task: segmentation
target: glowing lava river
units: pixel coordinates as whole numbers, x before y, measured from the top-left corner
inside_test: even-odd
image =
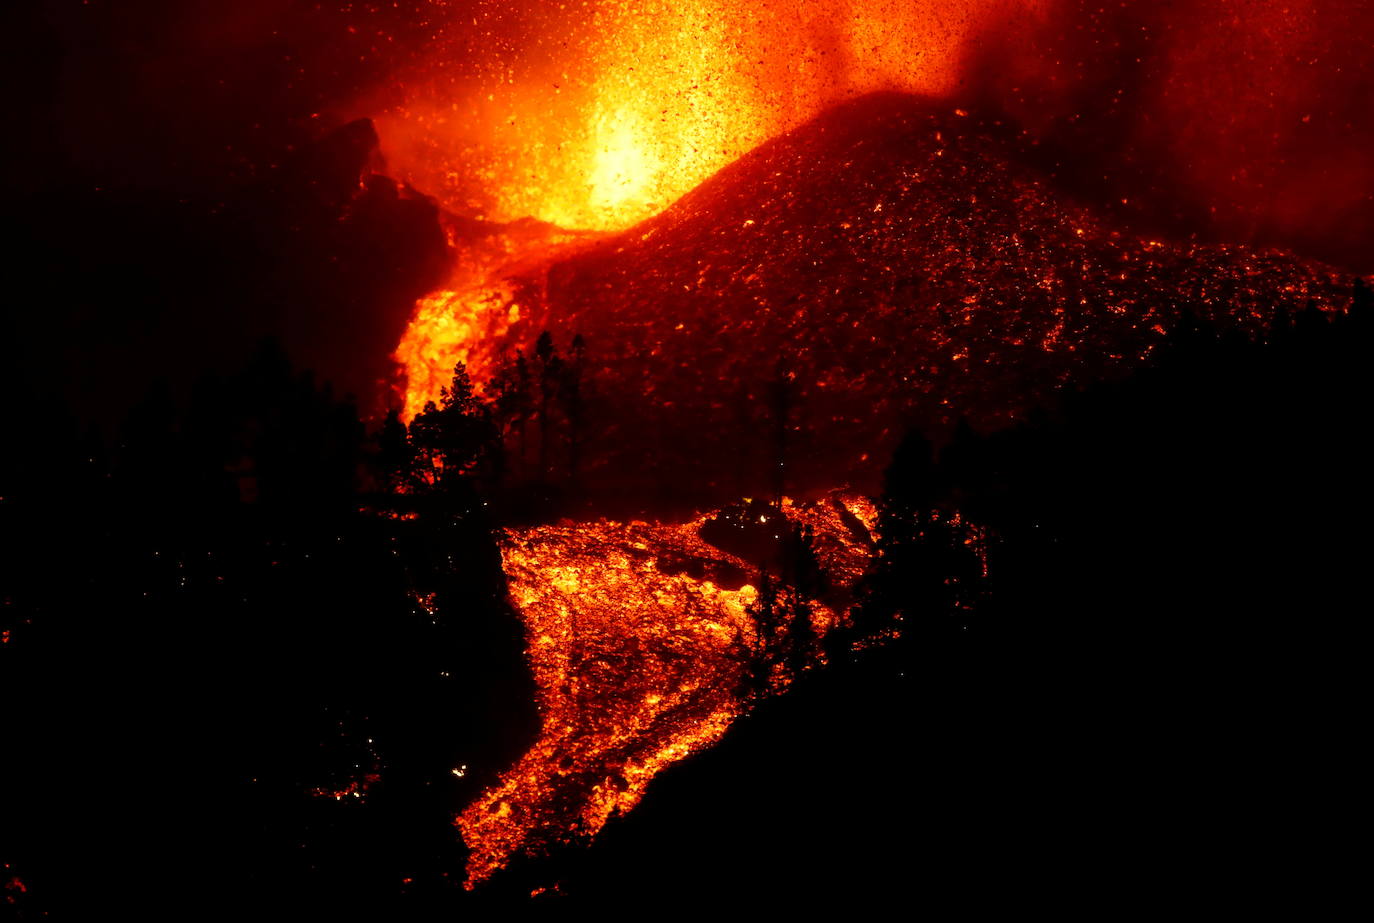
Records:
[[[577,407],[525,407],[497,421],[506,449],[519,444],[515,476],[542,483],[551,471],[589,497],[632,496],[646,508],[696,511],[660,522],[593,520],[513,528],[501,543],[512,602],[522,618],[543,727],[532,748],[456,819],[469,850],[469,888],[516,856],[598,832],[614,814],[632,809],[660,768],[716,741],[757,695],[781,688],[819,657],[819,644],[796,657],[798,634],[816,638],[844,620],[850,592],[872,552],[875,514],[868,500],[900,435],[912,426],[947,432],[958,419],[988,431],[1014,422],[1062,388],[1130,372],[1185,318],[1254,336],[1278,317],[1310,307],[1339,312],[1349,304],[1353,276],[1274,248],[1157,239],[1128,229],[1061,191],[1030,155],[1039,141],[995,112],[973,113],[952,102],[966,47],[992,22],[1020,28],[1053,3],[972,0],[945,4],[816,4],[816,18],[731,4],[654,5],[657,17],[614,4],[587,23],[553,17],[515,63],[487,52],[505,32],[477,33],[406,81],[405,102],[377,118],[389,172],[439,201],[455,262],[448,285],[420,301],[394,356],[405,372],[404,419],[436,400],[459,362],[493,406],[548,340],[576,351],[581,386]],[[788,478],[785,529],[805,527],[827,587],[798,602],[810,625],[781,619],[775,636],[759,638],[760,564],[703,538],[715,510],[746,496],[774,495],[778,455],[787,454]],[[526,431],[537,420],[542,430],[538,475],[529,468]],[[555,63],[569,42],[583,52],[572,75]]]
[[[793,528],[805,526],[826,577],[828,596],[802,600],[817,638],[844,619],[850,589],[872,552],[873,494],[896,441],[907,426],[948,427],[961,418],[987,429],[1008,425],[1064,387],[1121,374],[1144,363],[1158,343],[1185,318],[1253,335],[1279,317],[1312,305],[1335,312],[1348,306],[1354,277],[1280,251],[1170,243],[1120,233],[1088,210],[1061,202],[1047,183],[1009,156],[1001,129],[917,98],[886,94],[855,101],[744,156],[659,215],[618,234],[584,236],[530,223],[493,227],[483,240],[493,260],[490,270],[459,268],[477,283],[423,300],[397,355],[410,371],[408,415],[435,397],[445,369],[464,361],[495,406],[516,357],[537,355],[543,330],[562,345],[586,332],[578,416],[550,400],[542,418],[528,409],[498,427],[520,475],[534,479],[524,442],[531,420],[542,429],[539,470],[597,500],[624,494],[659,509],[717,510],[744,496],[768,495],[779,444],[785,446],[788,491],[809,501],[783,504]],[[533,746],[456,820],[469,851],[468,886],[482,882],[516,855],[594,835],[613,815],[632,809],[660,768],[716,742],[756,696],[782,687],[817,654],[781,661],[796,626],[785,621],[771,639],[757,637],[760,566],[701,538],[711,513],[658,522],[581,521],[511,529],[501,547],[512,601],[523,620],[543,728]],[[775,667],[762,683],[749,676],[761,659]],[[789,409],[777,414],[779,386]]]
[[[702,540],[703,518],[679,524],[601,522],[542,526],[511,532],[501,548],[513,599],[525,623],[528,658],[536,682],[542,729],[532,748],[488,791],[462,813],[457,822],[470,851],[469,886],[491,875],[519,849],[538,853],[554,843],[595,834],[614,814],[633,808],[659,769],[717,741],[755,694],[782,688],[793,679],[788,673],[815,663],[818,654],[777,666],[759,682],[751,682],[751,665],[786,646],[791,625],[772,638],[760,638],[752,609],[759,604],[755,566]],[[842,598],[861,573],[869,555],[875,511],[864,499],[836,494],[811,504],[783,503],[790,524],[808,527],[833,598]],[[817,638],[835,626],[839,616],[823,602],[810,601],[805,613]]]

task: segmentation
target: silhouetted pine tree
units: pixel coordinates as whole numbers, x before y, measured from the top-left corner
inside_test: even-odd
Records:
[[[414,474],[415,464],[415,453],[410,441],[407,427],[400,417],[399,409],[393,408],[388,412],[376,436],[378,479],[383,490],[393,491],[403,487],[409,483]]]
[[[586,355],[586,345],[582,335],[576,334],[572,341],[572,359],[566,366],[561,389],[564,411],[569,423],[568,443],[569,449],[569,472],[571,480],[576,481],[578,474],[581,456],[585,408],[582,389]]]
[[[952,530],[950,521],[935,508],[937,474],[931,442],[919,431],[912,431],[903,439],[886,474],[884,492],[880,500],[877,553],[865,581],[864,596],[856,609],[855,626],[861,632],[872,632],[900,622],[902,636],[909,639],[919,626],[925,629],[944,623],[950,603],[947,580],[951,563]]]
[[[788,634],[785,657],[789,673],[794,677],[799,676],[815,659],[819,649],[819,640],[812,621],[813,611],[812,604],[804,594],[794,588],[787,592],[787,608]]]
[[[529,367],[522,350],[517,350],[514,359],[503,361],[492,382],[494,420],[504,442],[506,432],[514,431],[517,447],[515,464],[509,467],[517,469],[517,474],[526,464],[528,459],[527,444],[527,423],[532,410]]]
[[[499,450],[496,430],[487,407],[475,394],[464,364],[460,362],[455,368],[451,385],[442,389],[440,406],[430,401],[412,423],[410,430],[411,441],[419,456],[427,477],[436,485],[441,486],[472,472],[484,460],[488,460]]]
[[[791,674],[798,675],[812,661],[818,652],[819,642],[812,623],[812,601],[820,598],[826,591],[825,576],[814,549],[814,534],[809,526],[793,527],[787,533],[783,546],[781,569],[783,581],[788,585],[785,619],[788,627],[788,633],[786,657]]]
[[[765,568],[758,573],[756,599],[745,609],[754,627],[754,644],[746,681],[749,692],[764,693],[768,688],[776,660],[779,596],[777,584]]]
[[[540,438],[538,461],[538,475],[541,483],[547,481],[549,473],[549,452],[552,429],[551,410],[559,391],[563,376],[563,363],[556,351],[551,334],[546,330],[539,335],[536,343],[535,354],[538,365],[539,422]]]

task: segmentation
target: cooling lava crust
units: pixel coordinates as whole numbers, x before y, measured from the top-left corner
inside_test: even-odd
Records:
[[[1277,315],[1314,304],[1335,311],[1348,306],[1353,278],[1281,251],[1144,239],[1112,226],[1100,214],[1067,200],[1023,155],[1028,141],[1007,125],[916,96],[884,92],[853,100],[754,150],[654,217],[628,230],[510,270],[501,283],[506,295],[486,305],[485,337],[470,344],[470,366],[487,379],[519,348],[529,355],[541,330],[549,330],[562,350],[579,332],[587,340],[586,412],[580,435],[584,484],[654,497],[674,494],[703,504],[769,488],[781,444],[789,492],[847,485],[870,491],[906,426],[940,427],[963,416],[980,429],[1006,424],[1065,384],[1087,383],[1137,366],[1185,312],[1221,327],[1260,331]]]

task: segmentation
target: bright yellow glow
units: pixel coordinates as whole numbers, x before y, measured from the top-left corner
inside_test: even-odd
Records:
[[[402,78],[405,101],[377,118],[389,168],[457,212],[502,222],[530,216],[570,229],[611,230],[623,228],[656,213],[751,148],[841,101],[872,90],[891,88],[942,96],[957,86],[965,50],[994,23],[1005,30],[1020,17],[1038,16],[1051,0],[817,0],[762,4],[717,0],[682,3],[665,0],[589,0],[583,4],[540,7],[537,27],[510,43],[506,4],[485,6],[454,24],[419,64]]]
[[[666,525],[604,521],[537,526],[510,533],[501,547],[512,598],[525,624],[528,660],[536,683],[542,728],[530,750],[456,820],[471,851],[469,887],[490,875],[518,852],[581,833],[594,834],[615,814],[633,809],[661,768],[715,743],[750,702],[743,685],[751,654],[760,643],[749,608],[759,597],[752,583],[729,589],[710,579],[696,579],[662,563],[686,559],[746,574],[750,565],[703,542],[698,534],[702,520]],[[819,560],[836,585],[852,586],[864,567],[870,550],[853,539],[838,513],[839,505],[852,515],[872,516],[872,505],[861,498],[835,495],[833,502],[785,507],[790,519],[813,528]],[[812,630],[820,635],[838,625],[840,614],[813,602]],[[783,688],[791,678],[783,669],[773,676],[773,688]],[[784,646],[788,626],[779,625],[773,644]]]

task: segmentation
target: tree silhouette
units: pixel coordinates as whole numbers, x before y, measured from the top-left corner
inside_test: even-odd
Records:
[[[779,606],[779,593],[777,584],[766,569],[760,569],[757,579],[757,597],[745,610],[754,627],[754,643],[748,668],[745,678],[747,692],[758,694],[766,692],[769,687],[775,662]]]
[[[384,490],[394,491],[409,484],[414,474],[416,459],[405,423],[401,420],[399,410],[393,407],[388,412],[376,436],[377,452],[377,463],[380,485]]]
[[[908,645],[913,637],[944,629],[953,623],[949,616],[956,606],[957,593],[972,594],[972,566],[968,560],[973,551],[965,544],[963,523],[954,515],[937,507],[938,488],[943,474],[937,469],[933,445],[922,433],[913,430],[903,439],[886,474],[884,492],[880,501],[877,553],[864,582],[862,597],[855,610],[855,627],[865,633],[900,625],[900,635]]]
[[[522,468],[528,460],[527,425],[532,410],[529,365],[522,350],[517,350],[514,359],[503,361],[494,378],[491,386],[494,396],[493,409],[497,427],[503,437],[508,430],[515,430],[517,450],[515,467]]]
[[[577,333],[572,340],[572,357],[564,372],[561,392],[563,399],[564,412],[568,420],[569,472],[571,480],[576,481],[581,459],[585,406],[582,388],[586,354],[585,339]]]
[[[476,396],[464,363],[456,364],[451,385],[442,389],[440,405],[429,402],[411,424],[410,436],[428,480],[437,486],[443,486],[473,471],[483,459],[491,460],[499,450],[497,432],[487,405]]]
[[[551,334],[545,329],[536,341],[535,354],[538,365],[539,423],[540,432],[538,462],[538,475],[541,483],[547,481],[549,473],[549,455],[552,426],[550,411],[563,383],[563,362],[556,351]]]

